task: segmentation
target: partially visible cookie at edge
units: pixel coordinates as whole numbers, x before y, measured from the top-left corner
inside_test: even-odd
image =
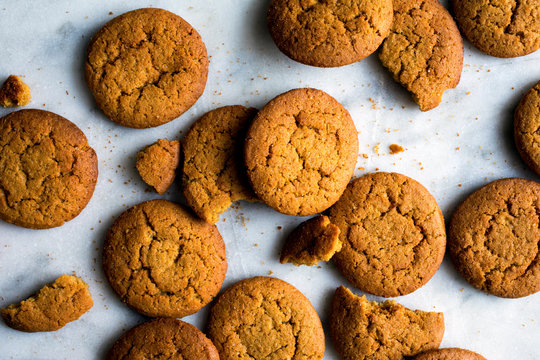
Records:
[[[517,148],[522,158],[533,171],[540,176],[540,134],[537,132],[540,127],[540,80],[536,85],[529,90],[521,99],[514,113],[514,136]]]
[[[176,140],[172,141],[160,138],[157,142],[150,145],[138,152],[136,162],[136,167],[140,175],[144,182],[155,189],[158,194],[164,194],[174,181],[180,160],[180,142]]]
[[[414,360],[486,360],[484,357],[477,353],[473,352],[469,350],[458,348],[442,348],[444,349],[431,350],[420,354],[411,359]]]

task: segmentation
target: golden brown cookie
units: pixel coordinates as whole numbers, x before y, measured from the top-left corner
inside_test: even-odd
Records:
[[[540,175],[540,133],[537,132],[540,127],[540,80],[536,85],[527,92],[521,100],[514,113],[514,136],[517,148],[522,158],[533,171]]]
[[[30,90],[29,86],[22,81],[18,76],[14,75],[10,75],[2,85],[0,88],[0,105],[4,107],[8,107],[25,106],[30,102],[31,98]]]
[[[463,35],[475,46],[480,50],[489,55],[504,58],[523,56],[535,51],[540,47],[540,13],[538,9],[538,0],[453,0],[452,2],[455,18]]]
[[[46,285],[35,295],[18,303],[10,305],[8,307],[1,309],[1,314],[7,325],[17,330],[27,332],[55,331],[63,327],[68,323],[76,320],[85,313],[94,305],[87,284],[82,280],[76,276],[62,275],[52,283]]]
[[[87,139],[83,133],[76,125],[64,118],[51,112],[31,109],[13,112],[0,119],[0,219],[19,226],[36,229],[57,227],[74,218],[83,210],[92,196],[98,176],[98,166],[96,153],[88,144]]]
[[[333,255],[341,250],[342,244],[339,238],[340,230],[336,225],[332,224],[327,216],[321,215],[301,223],[288,237],[282,249],[280,260],[281,263],[291,262],[295,265],[315,265],[321,261],[329,261]]]
[[[540,291],[540,226],[538,216],[540,212],[540,184],[529,180],[514,178],[496,180],[474,192],[460,205],[453,215],[449,228],[448,249],[457,271],[473,286],[484,291],[500,297],[515,298],[529,295]]]
[[[146,147],[137,154],[136,167],[143,181],[150,186],[154,187],[158,194],[164,194],[174,181],[176,174],[176,170],[180,161],[180,141],[171,141],[164,139],[160,139],[155,143]]]
[[[123,335],[116,341],[106,357],[107,360],[133,359],[167,359],[190,360],[219,360],[219,356],[215,347],[209,339],[204,334],[191,324],[176,319],[164,318],[160,318],[144,323],[133,328]]]
[[[487,360],[482,356],[474,352],[468,350],[457,348],[445,348],[443,349],[431,350],[415,356],[412,360]]]
[[[344,244],[341,251],[332,257],[339,270],[350,282],[363,291],[380,296],[391,297],[408,294],[423,286],[434,274],[441,264],[445,251],[446,240],[444,218],[433,196],[418,182],[401,174],[380,172],[368,174],[351,182],[341,198],[329,211],[330,221],[341,229],[340,238]]]
[[[400,83],[410,92],[422,111],[429,111],[440,104],[444,90],[455,88],[459,82],[462,70],[463,60],[463,45],[461,36],[455,23],[448,11],[436,0],[401,0],[394,2],[394,20],[390,33],[384,42],[379,53],[379,57],[382,63],[392,74],[395,80]]]
[[[278,48],[291,59],[309,65],[321,67],[333,67],[347,65],[358,61],[368,56],[377,49],[388,33],[392,22],[392,0],[380,0],[364,1],[356,0],[334,1],[298,0],[272,0],[267,13],[267,24],[271,35]]]
[[[211,309],[208,327],[208,334],[210,338],[217,347],[221,360],[241,359],[262,360],[298,360],[302,359],[317,360],[323,358],[325,346],[324,335],[320,319],[308,299],[294,287],[288,283],[278,279],[269,277],[255,277],[238,282],[226,290],[217,300]]]
[[[435,312],[413,311],[393,301],[386,301],[382,303],[368,301],[365,296],[356,296],[341,285],[336,291],[332,300],[330,312],[330,333],[334,345],[343,360],[361,360],[365,359],[378,360],[401,360],[408,356],[413,356],[424,351],[438,348],[443,336],[445,327],[443,314]]]
[[[332,97],[321,90],[305,88],[291,90],[274,98],[258,113],[247,134],[245,149],[245,157],[249,179],[258,197],[271,207],[284,214],[300,216],[312,215],[325,210],[337,201],[343,192],[353,173],[358,154],[358,135],[354,124],[347,110]]]
[[[203,93],[206,83],[208,71],[208,60],[205,46],[196,30],[179,16],[163,9],[147,8],[128,12],[113,19],[94,35],[88,47],[85,68],[86,82],[94,96],[97,104],[110,119],[124,126],[135,128],[147,128],[161,125],[175,119],[189,109]]]
[[[199,217],[212,224],[217,222],[220,214],[227,210],[232,202],[240,200],[257,201],[256,197],[251,188],[248,181],[243,160],[243,146],[247,130],[257,112],[256,109],[237,105],[223,107],[210,111],[204,115],[193,124],[183,139],[183,152],[184,156],[183,177],[184,195],[189,206],[196,212]]]
[[[182,206],[165,200],[152,200],[137,205],[124,212],[109,229],[103,251],[103,266],[109,282],[116,293],[127,305],[146,316],[159,317],[182,317],[195,313],[209,302],[220,290],[227,268],[225,245],[216,227],[198,219]]]

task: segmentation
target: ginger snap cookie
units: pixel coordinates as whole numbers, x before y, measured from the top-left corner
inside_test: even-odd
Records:
[[[13,112],[0,119],[0,219],[19,226],[36,229],[42,229],[60,226],[78,215],[87,204],[92,196],[98,176],[98,166],[96,153],[88,144],[87,139],[83,133],[75,124],[60,116],[47,111],[31,109]]]
[[[449,229],[448,249],[455,266],[459,273],[474,287],[500,297],[511,298],[523,297],[538,292],[540,288],[540,226],[538,216],[540,209],[540,184],[533,181],[516,178],[508,178],[492,182],[471,194],[457,209],[452,217]]]
[[[76,276],[62,275],[52,283],[46,285],[35,295],[19,303],[13,304],[1,310],[1,314],[6,324],[12,328],[26,332],[31,332],[54,331],[63,327],[68,323],[76,320],[85,313],[94,305],[87,284],[82,280]]]
[[[94,35],[88,47],[85,68],[86,82],[96,101],[107,117],[121,125],[134,128],[146,128],[158,126],[173,120],[189,109],[203,93],[206,83],[208,71],[208,60],[205,46],[200,36],[194,28],[179,16],[163,9],[146,8],[128,12],[113,19]]]
[[[463,45],[461,36],[453,19],[446,9],[436,0],[404,0],[394,2],[394,21],[392,27],[379,52],[379,57],[382,63],[392,74],[395,80],[401,84],[410,92],[422,111],[429,111],[440,104],[444,90],[457,87],[461,76],[463,61]]]
[[[296,61],[309,65],[321,67],[335,67],[354,63],[368,56],[376,50],[388,34],[393,19],[392,8],[392,0],[375,0],[367,2],[358,0],[343,1],[287,0],[272,0],[269,6],[267,14],[267,24],[271,35],[278,48],[286,55]]]
[[[195,313],[209,302],[220,290],[227,268],[225,245],[216,227],[198,219],[182,206],[165,200],[152,200],[134,206],[123,213],[113,224],[109,230],[105,241],[103,253],[103,267],[110,284],[122,301],[135,310],[144,315],[154,317],[182,317]]]
[[[243,161],[243,146],[247,130],[257,112],[256,109],[237,105],[221,107],[207,113],[197,120],[191,127],[183,140],[182,148],[184,156],[183,177],[183,187],[184,195],[188,204],[199,217],[212,224],[217,222],[220,214],[227,210],[232,203],[239,200],[258,201],[250,186]]]
[[[146,147],[137,154],[136,167],[143,181],[150,186],[154,187],[158,194],[164,194],[174,181],[176,174],[176,170],[180,161],[180,141],[171,141],[164,139],[160,139],[155,143]]]
[[[317,360],[323,358],[325,346],[324,335],[320,319],[308,299],[299,291],[287,282],[272,277],[255,277],[238,282],[226,290],[217,300],[211,309],[208,327],[208,335],[218,349],[221,360],[242,359],[263,360],[295,360],[304,359]]]
[[[345,189],[353,173],[358,154],[358,133],[348,111],[332,97],[321,90],[305,88],[291,90],[274,98],[257,114],[248,132],[245,147],[245,158],[249,179],[257,196],[269,206],[284,214],[300,216],[312,215],[325,210],[337,201]]]
[[[540,14],[537,0],[452,0],[453,10],[456,21],[463,35],[478,49],[489,55],[504,58],[523,56],[533,52],[540,48]]]
[[[415,356],[412,360],[487,360],[479,354],[465,349],[455,348],[445,348],[443,349],[431,350]]]
[[[10,75],[2,85],[0,88],[0,105],[4,107],[9,107],[24,106],[28,104],[31,99],[31,95],[29,86],[22,81],[18,76],[14,75]]]
[[[429,350],[439,348],[445,329],[443,313],[427,312],[417,310],[411,310],[393,301],[386,301],[382,303],[368,301],[365,296],[357,296],[341,285],[335,292],[331,305],[330,314],[330,333],[334,345],[343,360],[383,359],[398,360]]]
[[[514,136],[517,148],[522,158],[527,164],[536,174],[540,175],[540,135],[537,131],[540,127],[540,81],[524,95],[516,109],[514,115]]]
[[[343,243],[341,251],[332,257],[339,270],[350,282],[363,291],[379,296],[390,297],[405,295],[414,291],[425,284],[434,274],[440,266],[445,252],[446,240],[444,218],[433,196],[418,182],[401,174],[380,172],[368,174],[352,181],[340,199],[329,211],[329,220],[340,228],[340,238]]]
[[[106,360],[135,359],[170,359],[193,360],[219,360],[219,356],[215,347],[209,339],[204,334],[191,324],[176,319],[166,318],[161,318],[146,322],[133,328],[120,337],[115,343],[107,355]]]
[[[288,237],[282,249],[280,260],[281,263],[291,262],[295,265],[315,265],[321,261],[329,261],[333,255],[341,250],[342,244],[339,238],[340,230],[336,225],[332,224],[327,216],[321,215],[301,223]]]

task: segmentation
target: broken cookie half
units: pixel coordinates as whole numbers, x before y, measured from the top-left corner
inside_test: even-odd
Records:
[[[18,76],[14,75],[10,75],[2,85],[0,88],[0,105],[4,107],[9,107],[24,106],[28,104],[31,99],[31,95],[29,86],[22,81]]]
[[[155,143],[150,145],[143,149],[137,154],[136,167],[140,175],[144,182],[155,189],[158,194],[164,194],[174,181],[176,173],[180,160],[180,144],[178,140],[172,141],[164,139],[160,139]]]

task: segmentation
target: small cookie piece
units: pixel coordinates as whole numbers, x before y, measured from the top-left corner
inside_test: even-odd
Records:
[[[216,227],[198,219],[182,206],[165,200],[152,200],[134,206],[123,213],[113,224],[108,232],[103,251],[103,267],[110,284],[119,297],[130,307],[142,314],[153,317],[182,317],[195,313],[209,302],[220,290],[227,268],[225,245]]]
[[[393,301],[386,301],[382,303],[368,301],[365,296],[357,296],[341,285],[336,291],[332,300],[330,312],[330,331],[333,344],[343,360],[361,360],[366,359],[387,360],[401,360],[408,356],[412,356],[425,351],[438,348],[442,340],[445,327],[443,314],[435,312],[413,311]]]
[[[353,173],[358,155],[358,134],[354,124],[347,110],[331,96],[320,90],[307,88],[292,90],[278,96],[269,102],[257,115],[248,132],[245,147],[245,157],[249,179],[258,197],[275,210],[288,215],[305,216],[316,214],[325,210],[337,201],[345,189]]]
[[[540,14],[537,0],[452,0],[453,10],[456,21],[463,35],[478,49],[489,55],[502,58],[508,58],[526,55],[535,51],[540,47]]]
[[[514,115],[514,136],[517,148],[522,158],[526,163],[536,174],[540,175],[540,134],[537,132],[540,127],[540,81],[524,95],[516,109]]]
[[[94,305],[87,284],[77,276],[62,275],[52,283],[46,285],[35,295],[19,303],[13,304],[1,310],[1,314],[6,324],[12,328],[20,331],[29,332],[55,331],[63,327],[68,323],[76,320],[85,313]]]
[[[533,181],[516,178],[508,178],[495,181],[472,193],[458,208],[453,215],[449,228],[448,249],[457,270],[470,284],[479,289],[500,297],[515,298],[527,296],[540,291],[540,226],[538,216],[540,209],[540,184]]]
[[[89,145],[84,134],[75,124],[60,116],[47,111],[30,109],[13,112],[0,119],[0,219],[19,226],[35,229],[42,229],[60,226],[78,215],[88,203],[93,194],[98,174],[98,165],[96,153]]]
[[[321,67],[334,67],[346,65],[359,61],[374,52],[388,34],[392,21],[392,0],[384,0],[362,1],[358,0],[346,1],[282,0],[274,0],[270,3],[267,15],[267,24],[271,35],[278,48],[286,55],[296,61],[309,65]]]
[[[215,347],[209,339],[204,334],[191,324],[175,319],[165,318],[161,318],[146,322],[131,329],[119,338],[108,353],[106,360],[137,359],[170,359],[193,360],[219,360],[219,356]]]
[[[218,350],[221,360],[243,359],[262,360],[295,360],[304,359],[317,360],[323,358],[325,346],[324,334],[320,319],[308,299],[299,291],[287,282],[272,277],[255,277],[238,282],[226,290],[217,300],[211,309],[208,326],[208,334]]]
[[[321,215],[306,221],[299,225],[288,237],[281,253],[280,262],[283,264],[287,262],[291,262],[295,265],[315,265],[320,261],[329,261],[333,255],[341,250],[342,244],[339,239],[340,229],[336,225],[332,224],[327,216]]]
[[[176,174],[176,170],[180,161],[180,141],[171,141],[164,139],[160,139],[155,143],[147,147],[137,153],[136,167],[143,181],[150,186],[154,187],[158,194],[164,194],[174,181]]]
[[[482,356],[474,352],[468,350],[457,348],[445,348],[443,349],[431,350],[415,356],[412,360],[487,360]]]
[[[182,150],[184,155],[183,178],[184,195],[189,206],[196,212],[199,217],[212,224],[217,222],[221,213],[228,209],[232,202],[241,200],[258,201],[248,181],[243,160],[243,146],[247,130],[257,112],[256,109],[238,105],[221,107],[205,114],[193,124],[184,138]]]
[[[419,106],[421,111],[429,111],[440,104],[444,90],[457,87],[461,76],[464,55],[462,39],[458,29],[453,19],[446,9],[436,0],[402,0],[394,2],[394,21],[392,27],[379,52],[379,57],[382,63],[392,74],[395,80],[403,85],[408,91],[412,93],[413,99]]]
[[[179,16],[163,9],[146,8],[128,12],[113,19],[94,35],[88,46],[85,68],[86,82],[96,101],[107,117],[121,125],[134,128],[147,128],[162,125],[178,117],[190,108],[203,93],[206,83],[208,71],[208,60],[205,46],[200,36],[194,28]]]
[[[8,107],[25,106],[30,102],[31,98],[30,90],[29,86],[22,81],[18,76],[14,75],[10,75],[2,85],[0,88],[0,105],[4,107]]]
[[[425,284],[439,268],[445,253],[446,239],[444,219],[441,211],[432,195],[418,182],[401,174],[380,172],[368,174],[351,182],[341,198],[329,211],[330,221],[341,229],[340,238],[343,243],[342,250],[332,258],[339,270],[348,280],[361,290],[378,296],[391,297],[405,295],[414,291]]]

